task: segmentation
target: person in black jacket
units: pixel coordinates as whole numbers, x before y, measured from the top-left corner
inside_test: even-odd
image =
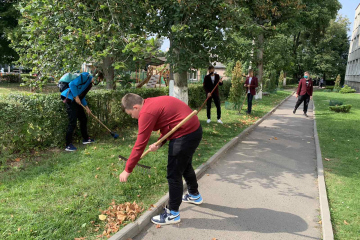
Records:
[[[204,79],[203,86],[206,93],[206,97],[210,96],[210,97],[207,102],[207,119],[208,117],[207,123],[211,122],[210,114],[211,116],[211,107],[212,99],[213,99],[217,109],[217,122],[222,124],[221,117],[221,110],[220,103],[219,92],[218,88],[216,88],[212,95],[211,92],[217,84],[219,82],[220,87],[223,83],[222,79],[218,74],[214,73],[214,69],[215,70],[213,66],[208,67],[209,74],[204,77]]]

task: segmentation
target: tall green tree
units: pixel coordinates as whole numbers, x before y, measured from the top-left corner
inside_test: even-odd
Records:
[[[10,64],[18,59],[18,55],[15,50],[14,50],[9,46],[11,42],[10,41],[7,36],[7,33],[11,32],[15,28],[17,27],[18,21],[20,14],[15,8],[16,0],[0,0],[0,56],[0,63]]]
[[[315,52],[314,61],[314,66],[315,71],[322,74],[325,80],[328,77],[335,78],[339,72],[343,80],[345,76],[348,55],[349,45],[349,41],[347,33],[350,23],[346,17],[338,16],[338,18],[330,21],[330,25],[327,29],[326,27],[324,36],[317,45],[314,51]]]
[[[154,39],[148,39],[144,29],[146,14],[143,1],[121,0],[108,0],[104,1],[86,0],[20,0],[18,7],[21,13],[20,29],[12,35],[13,44],[20,56],[19,62],[23,65],[31,67],[35,71],[48,72],[61,74],[67,71],[72,71],[80,69],[81,63],[90,62],[103,71],[108,89],[114,89],[114,70],[124,67],[139,57],[149,54],[153,51]]]

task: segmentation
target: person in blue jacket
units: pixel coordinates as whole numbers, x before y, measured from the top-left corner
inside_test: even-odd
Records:
[[[85,97],[91,88],[93,84],[97,85],[101,81],[103,80],[103,75],[100,71],[97,75],[98,75],[97,81],[87,72],[83,72],[77,77],[69,83],[69,87],[61,93],[61,98],[66,105],[69,121],[68,127],[66,133],[66,151],[76,151],[77,149],[72,143],[73,133],[76,127],[77,119],[79,119],[80,125],[81,134],[83,139],[82,143],[85,144],[93,143],[95,141],[89,137],[87,130],[87,117],[84,110],[83,105],[85,108],[87,113],[90,114],[91,112],[87,104]]]

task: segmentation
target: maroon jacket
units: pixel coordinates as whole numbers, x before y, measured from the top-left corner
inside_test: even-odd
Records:
[[[302,78],[299,83],[297,91],[297,94],[300,96],[305,95],[306,93],[310,96],[312,96],[313,92],[313,82],[311,78],[309,80],[308,86],[306,86],[306,79],[304,78]]]
[[[206,94],[211,93],[211,92],[220,80],[220,76],[218,74],[214,74],[215,76],[214,85],[212,82],[211,77],[210,75],[206,75],[204,78],[203,87],[206,93]],[[219,92],[218,87],[214,90],[213,94],[219,96]],[[224,84],[223,83],[219,83],[220,86]]]
[[[192,113],[192,109],[179,99],[169,96],[161,96],[159,97],[149,98],[145,99],[139,114],[138,123],[138,136],[129,158],[126,163],[125,172],[131,173],[134,167],[135,167],[146,147],[152,132],[159,130],[161,134],[160,138],[166,134],[191,113]],[[192,118],[171,135],[169,136],[167,140],[175,139],[191,133],[199,129],[200,123],[197,116],[193,116]]]
[[[258,79],[256,77],[252,77],[251,83],[250,86],[250,91],[251,95],[254,95],[252,96],[256,95],[256,89],[258,86]],[[245,83],[247,86],[249,83],[249,77],[247,77]],[[248,93],[248,87],[246,87],[246,93]]]

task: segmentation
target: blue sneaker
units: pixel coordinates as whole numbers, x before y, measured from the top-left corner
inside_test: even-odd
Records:
[[[164,208],[164,212],[162,214],[152,217],[151,221],[155,224],[164,225],[180,223],[180,213],[167,209],[169,208]]]
[[[96,142],[94,140],[94,139],[89,138],[87,140],[85,139],[84,138],[82,142],[84,145]]]
[[[77,149],[74,145],[70,143],[67,147],[66,145],[65,151],[70,151],[70,152],[74,151],[78,150]]]
[[[198,205],[202,203],[203,201],[203,199],[200,194],[196,195],[191,195],[193,194],[185,193],[187,194],[183,195],[182,202],[184,202],[196,204]]]

